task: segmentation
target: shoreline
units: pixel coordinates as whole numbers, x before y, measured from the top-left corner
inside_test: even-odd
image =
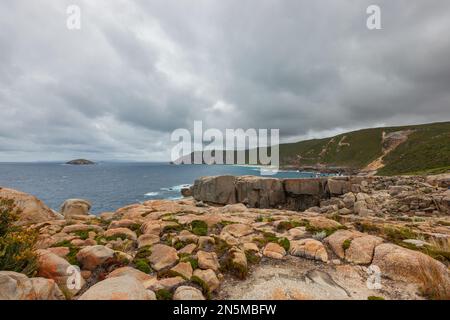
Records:
[[[54,281],[44,299],[64,300],[108,299],[143,300],[172,299],[176,300],[233,299],[244,294],[247,299],[315,300],[320,299],[368,299],[373,296],[382,299],[401,299],[450,298],[449,252],[443,241],[450,243],[450,175],[423,177],[326,177],[310,179],[266,179],[256,176],[231,177],[227,176],[204,177],[196,180],[189,190],[191,194],[179,200],[151,200],[122,207],[113,212],[105,212],[97,216],[90,214],[91,203],[81,199],[67,199],[59,212],[53,211],[37,198],[16,190],[0,189],[0,198],[13,200],[21,211],[19,218],[20,232],[37,232],[38,236],[33,246],[38,256],[36,271],[42,282]],[[364,268],[372,263],[381,269],[383,290],[369,289]],[[80,267],[81,283],[79,288],[68,288],[64,272],[71,264]],[[0,277],[20,279],[21,283],[39,283],[23,274],[0,270]],[[30,299],[11,287],[3,288],[0,280],[0,291],[18,299]],[[420,270],[435,270],[425,274]]]

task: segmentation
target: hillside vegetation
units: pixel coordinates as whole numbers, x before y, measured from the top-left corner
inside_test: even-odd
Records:
[[[435,173],[450,171],[450,122],[428,124],[408,126],[365,129],[338,135],[330,138],[310,140],[280,145],[280,160],[283,165],[306,166],[312,166],[323,165],[329,167],[335,166],[340,167],[347,167],[362,170],[374,161],[380,158],[382,164],[376,173],[383,175],[404,174]],[[390,139],[386,138],[391,134],[395,137],[403,134],[405,141],[400,141],[395,145],[395,138]]]
[[[280,145],[280,160],[283,165],[304,166],[312,166],[323,165],[329,167],[347,167],[362,170],[378,158],[381,158],[382,167],[378,170],[378,174],[388,175],[414,173],[436,173],[450,170],[450,122],[442,122],[422,125],[365,129],[341,134],[330,138],[309,140]],[[386,153],[389,141],[383,139],[383,135],[406,132],[405,141]]]
[[[446,172],[450,172],[450,122],[406,126],[371,128],[345,133],[329,138],[307,140],[294,143],[280,144],[280,164],[284,167],[303,168],[316,168],[320,170],[328,169],[358,171],[381,175],[412,174],[434,174]],[[248,159],[248,150],[245,157]],[[193,153],[190,158],[193,160]]]
[[[417,174],[430,174],[444,172],[450,172],[450,122],[440,123],[415,127],[416,131],[411,134],[407,140],[390,153],[384,157],[385,167],[379,170],[378,173],[387,175],[399,173],[406,174],[406,173]]]

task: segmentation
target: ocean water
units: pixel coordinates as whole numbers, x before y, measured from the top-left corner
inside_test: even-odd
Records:
[[[126,205],[153,199],[176,199],[181,197],[180,193],[181,187],[192,185],[195,179],[202,176],[221,175],[250,175],[261,176],[260,171],[257,167],[241,166],[213,165],[172,165],[165,163],[124,163],[102,162],[95,165],[81,166],[67,165],[59,163],[0,163],[0,186],[16,189],[36,196],[53,209],[59,210],[64,200],[71,198],[81,198],[91,201],[93,205],[91,211],[95,214],[107,211],[113,211]],[[315,176],[314,173],[290,171],[280,171],[274,177],[290,178],[309,177]]]

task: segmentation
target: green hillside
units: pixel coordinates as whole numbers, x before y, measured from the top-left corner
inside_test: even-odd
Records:
[[[367,129],[339,135],[334,137],[323,139],[302,141],[296,143],[280,145],[280,155],[281,163],[285,165],[291,164],[294,165],[312,165],[323,164],[329,166],[340,166],[356,168],[361,168],[368,164],[382,154],[381,139],[382,133],[382,129]]]
[[[395,132],[409,132],[407,139],[385,155],[382,159],[383,167],[377,171],[378,174],[386,175],[416,173],[441,172],[450,171],[450,122],[439,123],[397,127],[374,128],[355,131],[324,139],[309,140],[300,142],[280,145],[280,160],[283,165],[305,166],[322,164],[329,167],[334,166],[362,169],[378,158],[383,156],[383,132],[387,134]]]
[[[450,122],[406,126],[373,128],[359,130],[342,134],[329,138],[308,140],[280,145],[280,164],[285,167],[302,168],[306,167],[333,168],[346,168],[355,171],[363,170],[381,175],[410,174],[429,174],[445,172],[450,172]]]
[[[385,175],[414,173],[419,174],[431,173],[450,172],[450,122],[439,123],[415,127],[417,130],[409,136],[408,140],[384,157],[385,167],[379,170],[377,174]]]

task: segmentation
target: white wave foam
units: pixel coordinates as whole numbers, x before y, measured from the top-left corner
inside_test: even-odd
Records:
[[[145,194],[145,196],[150,197],[156,196],[159,195],[159,192],[149,192]]]
[[[167,200],[180,200],[184,198],[180,196],[179,196],[177,197],[168,197]]]
[[[165,191],[174,191],[179,192],[184,188],[188,188],[192,185],[190,184],[180,184],[182,185],[178,185],[166,188],[166,187],[160,189],[160,190]]]

